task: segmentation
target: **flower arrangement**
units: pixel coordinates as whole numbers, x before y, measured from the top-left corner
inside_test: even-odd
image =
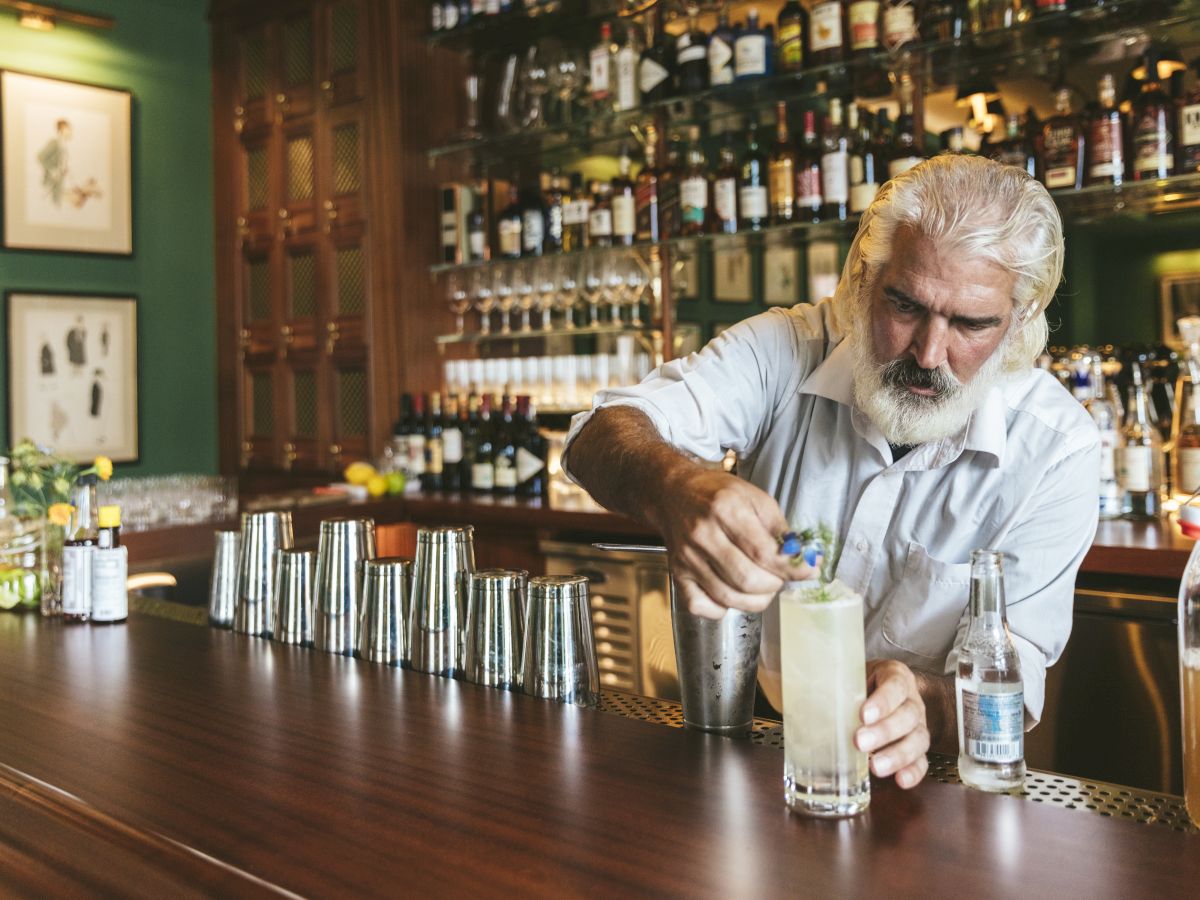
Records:
[[[10,485],[17,515],[24,517],[47,517],[53,524],[66,526],[71,512],[71,493],[78,476],[95,473],[100,480],[106,481],[112,476],[113,464],[109,458],[102,456],[96,457],[92,466],[81,469],[76,463],[26,439],[13,446],[10,452]]]

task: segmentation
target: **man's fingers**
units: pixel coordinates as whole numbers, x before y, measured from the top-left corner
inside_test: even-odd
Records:
[[[782,587],[782,579],[759,566],[731,541],[719,523],[707,522],[697,528],[693,535],[695,548],[718,578],[732,590],[751,595],[768,594],[772,596]]]
[[[864,724],[871,725],[890,715],[911,695],[917,695],[915,684],[909,685],[910,675],[905,678],[905,670],[898,668],[890,660],[877,665],[872,674],[876,687],[864,703],[861,712],[861,717]]]
[[[872,757],[870,763],[871,769],[877,777],[886,777],[907,768],[919,759],[923,759],[930,746],[930,737],[927,729],[922,724],[898,741],[887,746]]]
[[[795,573],[788,557],[780,555],[778,537],[788,529],[787,523],[775,500],[753,485],[739,483],[736,488],[714,498],[715,517],[725,535],[752,563],[783,581],[804,577]]]
[[[720,619],[728,609],[714,601],[692,581],[684,579],[675,579],[675,588],[679,593],[687,608],[694,615],[711,619]]]
[[[919,759],[896,773],[895,780],[898,786],[904,789],[910,789],[916,786],[924,777],[928,769],[928,759],[923,754]]]
[[[773,598],[778,587],[755,593],[740,590],[725,576],[713,567],[707,554],[702,550],[692,547],[686,547],[672,558],[672,571],[676,579],[685,578],[695,583],[696,587],[719,605],[749,612],[757,612],[765,609]]]
[[[920,726],[924,726],[924,708],[920,702],[910,697],[906,699],[895,711],[873,726],[864,726],[855,733],[855,742],[859,749],[865,752],[869,752],[893,743]]]

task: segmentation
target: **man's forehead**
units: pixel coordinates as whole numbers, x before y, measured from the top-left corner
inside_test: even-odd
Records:
[[[939,312],[966,315],[992,314],[1011,309],[1016,278],[1015,274],[994,260],[984,256],[966,253],[954,244],[941,243],[907,226],[897,230],[890,259],[881,272],[878,285],[881,289],[892,288],[915,302]]]

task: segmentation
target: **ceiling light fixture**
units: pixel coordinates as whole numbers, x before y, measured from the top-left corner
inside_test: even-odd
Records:
[[[44,31],[52,30],[56,25],[65,23],[99,29],[109,29],[115,25],[115,19],[111,17],[82,12],[28,0],[0,0],[0,9],[11,10],[18,15],[19,24],[32,29]]]

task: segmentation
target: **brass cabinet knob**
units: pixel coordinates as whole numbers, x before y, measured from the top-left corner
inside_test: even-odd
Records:
[[[325,200],[323,206],[326,217],[326,222],[324,230],[327,234],[331,232],[333,224],[338,218],[339,212],[337,204],[330,200]]]
[[[329,453],[335,460],[339,460],[343,452],[343,446],[335,442],[329,445]]]
[[[334,99],[333,86],[332,81],[327,79],[322,81],[319,86],[326,106],[332,105]]]
[[[280,330],[281,337],[285,345],[290,346],[294,343],[295,335],[294,328],[289,325],[283,325]]]
[[[245,108],[239,105],[234,108],[233,128],[236,134],[240,135],[243,131],[245,126]]]
[[[241,446],[240,461],[240,467],[244,469],[248,467],[251,458],[253,446],[252,442],[247,440],[242,442]]]
[[[251,334],[249,329],[244,328],[240,330],[239,337],[240,348],[243,353],[249,348],[251,340]]]
[[[336,348],[337,343],[340,339],[340,326],[335,322],[328,322],[326,325],[327,336],[326,345],[326,354],[331,356]]]
[[[282,465],[287,470],[291,470],[294,466],[297,455],[296,445],[291,442],[286,442],[283,447],[283,452]]]

